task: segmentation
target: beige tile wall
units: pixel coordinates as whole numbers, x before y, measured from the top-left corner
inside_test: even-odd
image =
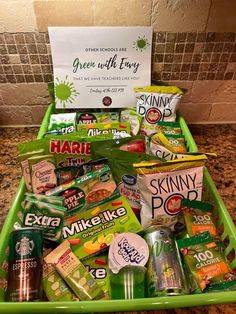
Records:
[[[11,33],[20,41],[23,35],[25,41],[21,43],[0,42],[0,72],[9,78],[5,81],[0,81],[0,125],[31,125],[40,124],[49,100],[46,82],[51,79],[50,46],[45,38],[48,26],[121,26],[152,25],[156,34],[166,34],[166,38],[170,38],[176,34],[180,37],[174,50],[173,43],[162,44],[161,38],[157,38],[158,49],[166,49],[162,52],[157,52],[157,59],[152,69],[157,77],[162,73],[161,79],[166,78],[169,82],[188,89],[183,99],[180,110],[189,122],[197,123],[222,122],[236,122],[236,77],[232,75],[236,72],[235,44],[229,43],[208,43],[208,39],[203,43],[194,38],[194,51],[174,51],[182,48],[181,36],[191,36],[214,37],[217,31],[217,36],[236,33],[236,0],[107,0],[7,0],[0,0],[0,34],[8,34],[7,38],[11,41]],[[187,64],[191,58],[196,58],[195,63],[200,57],[209,58],[207,68],[201,67],[202,74],[183,72],[180,76],[177,72],[181,62]],[[217,57],[222,58],[225,74],[220,76],[213,72]],[[31,36],[37,37],[37,46],[29,41]],[[186,40],[185,49],[192,49],[191,45]],[[20,44],[21,53],[16,50],[15,44]],[[182,52],[184,60],[177,60]],[[222,48],[221,56],[218,50]],[[44,37],[44,42],[39,40]],[[178,80],[173,81],[178,76]],[[162,58],[161,62],[158,58]]]

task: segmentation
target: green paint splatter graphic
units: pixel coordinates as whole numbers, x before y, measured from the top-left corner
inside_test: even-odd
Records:
[[[66,76],[64,80],[59,80],[59,78],[57,76],[54,88],[56,102],[58,102],[63,105],[63,108],[65,108],[67,103],[73,103],[77,95],[79,95],[74,86],[74,83],[70,82],[69,83],[68,76]]]
[[[135,48],[137,52],[139,50],[141,53],[144,49],[145,51],[149,45],[150,47],[150,45],[147,38],[145,36],[145,35],[142,37],[139,36],[137,40],[133,43],[133,48]]]

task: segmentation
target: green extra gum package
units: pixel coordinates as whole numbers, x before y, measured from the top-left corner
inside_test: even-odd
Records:
[[[31,199],[46,203],[47,203],[59,206],[64,207],[64,197],[54,196],[50,196],[39,194],[35,194],[26,192],[25,195],[25,199],[29,200]]]
[[[63,230],[63,239],[67,239],[71,243],[71,247],[76,256],[83,260],[94,254],[98,254],[108,247],[114,238],[116,233],[129,232],[138,233],[144,230],[132,210],[126,198],[121,196],[114,196],[113,200],[106,201],[98,206],[96,206],[85,211],[74,215],[65,219]]]
[[[44,238],[51,241],[61,241],[62,230],[65,212],[66,212],[66,208],[52,204],[41,202],[35,199],[29,198],[26,197],[22,204],[23,209],[24,207],[23,218],[23,227],[36,227],[42,229]]]
[[[184,260],[195,279],[199,287],[202,291],[208,287],[221,284],[225,282],[229,282],[235,279],[235,277],[232,272],[220,248],[213,239],[208,231],[207,231],[189,238],[177,240],[178,247],[183,256]]]
[[[50,119],[48,127],[48,132],[51,134],[55,133],[62,134],[70,133],[75,132],[76,128],[76,113],[74,112],[70,113],[51,114]]]

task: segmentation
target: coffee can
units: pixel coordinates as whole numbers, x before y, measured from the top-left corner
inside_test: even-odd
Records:
[[[33,301],[42,299],[42,290],[41,286],[42,272],[42,261],[43,239],[41,230],[34,228],[26,228],[22,229],[18,229],[13,231],[10,236],[9,251],[8,278],[7,294],[7,300],[13,302]]]
[[[144,238],[149,246],[150,254],[147,266],[147,275],[148,293],[149,297],[160,296],[172,296],[186,294],[187,292],[187,287],[186,283],[183,269],[180,256],[174,236],[173,232],[168,227],[160,225],[153,225],[146,230]]]

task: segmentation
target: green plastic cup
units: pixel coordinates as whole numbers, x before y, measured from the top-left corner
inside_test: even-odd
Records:
[[[109,276],[110,280],[111,298],[114,299],[126,299],[145,298],[146,294],[145,292],[146,280],[146,268],[141,266],[126,266],[121,268],[119,272],[117,273],[110,272]]]

